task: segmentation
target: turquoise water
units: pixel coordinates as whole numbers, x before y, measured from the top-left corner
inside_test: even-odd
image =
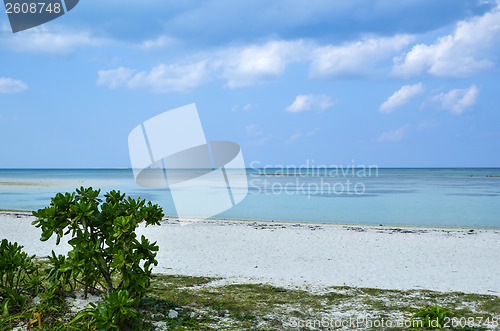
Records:
[[[239,204],[213,218],[256,220],[271,220],[293,222],[320,222],[324,223],[401,225],[451,227],[500,228],[500,168],[490,169],[374,169],[370,172],[348,171],[344,173],[335,169],[247,169],[249,195]],[[39,180],[100,181],[107,183],[98,186],[104,191],[118,189],[134,197],[141,197],[162,205],[168,215],[176,215],[169,191],[164,189],[146,189],[135,184],[131,169],[0,169],[0,181],[21,180],[35,182]],[[33,210],[47,206],[55,193],[73,189],[73,187],[53,187],[41,188],[35,187],[0,189],[0,209]],[[243,182],[237,185],[245,186]]]

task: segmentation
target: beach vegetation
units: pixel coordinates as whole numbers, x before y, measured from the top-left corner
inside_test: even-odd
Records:
[[[427,307],[422,308],[416,313],[412,317],[413,320],[417,319],[422,321],[424,327],[438,327],[440,330],[448,319],[449,321],[453,317],[454,313],[448,309],[438,306],[436,303],[435,305]]]
[[[99,198],[100,191],[82,187],[73,193],[58,193],[51,201],[50,206],[32,213],[38,218],[32,224],[42,230],[41,240],[45,241],[55,235],[57,245],[63,236],[71,234],[71,238],[68,242],[72,248],[66,256],[52,254],[50,260],[49,277],[63,286],[73,283],[80,283],[84,288],[85,298],[89,290],[99,293],[110,294],[115,291],[125,290],[134,298],[141,299],[149,285],[153,265],[157,265],[156,256],[159,247],[143,236],[138,239],[135,230],[143,221],[147,225],[158,225],[163,216],[162,208],[144,200],[127,198],[118,191],[112,191],[104,195],[105,201]]]
[[[129,292],[125,290],[120,290],[105,294],[101,297],[103,301],[98,304],[90,303],[90,307],[83,310],[69,323],[70,325],[80,320],[86,321],[85,327],[89,329],[93,327],[99,330],[134,330],[134,323],[137,321],[138,313],[136,300],[130,296]]]
[[[41,240],[46,241],[55,236],[57,245],[65,235],[70,235],[68,242],[72,249],[65,255],[56,255],[52,250],[52,256],[48,257],[48,267],[46,271],[46,277],[50,284],[41,297],[45,302],[49,302],[56,306],[68,287],[71,292],[79,286],[83,288],[85,300],[90,292],[101,295],[102,302],[96,304],[91,303],[89,307],[76,316],[72,323],[83,321],[89,328],[119,330],[132,328],[138,316],[137,305],[145,295],[150,285],[153,265],[157,265],[156,256],[159,247],[143,236],[138,238],[135,231],[141,222],[146,226],[158,225],[163,216],[162,208],[144,200],[127,198],[117,190],[104,194],[104,202],[100,197],[100,190],[82,187],[71,193],[59,193],[52,199],[49,206],[32,213],[37,218],[32,224],[42,229]]]
[[[484,301],[481,305],[481,309],[482,309],[488,312],[492,315],[500,316],[500,297],[492,297],[494,298],[489,297],[488,299],[484,300]]]
[[[498,307],[498,297],[490,295],[454,293],[445,293],[422,290],[403,291],[362,288],[344,286],[318,289],[299,287],[279,287],[266,284],[255,284],[235,283],[229,279],[180,275],[169,275],[153,274],[148,292],[140,301],[132,300],[126,293],[101,296],[101,300],[78,312],[68,309],[68,303],[54,302],[50,310],[41,301],[35,302],[28,297],[28,309],[23,313],[23,318],[17,317],[17,326],[32,322],[32,328],[37,328],[40,320],[42,330],[77,330],[102,329],[96,326],[108,323],[110,329],[116,329],[115,325],[121,326],[122,330],[230,330],[281,330],[290,329],[290,321],[327,321],[333,323],[355,319],[377,321],[410,321],[412,317],[424,307],[428,307],[434,302],[453,310],[455,318],[484,317],[483,321],[489,321],[491,326],[495,326],[499,316],[495,311]],[[367,327],[366,330],[429,330],[433,328],[423,327]],[[459,331],[479,331],[487,329],[485,325],[458,326],[449,329]],[[3,324],[0,317],[0,330],[12,330],[9,322]],[[39,260],[41,270],[48,265],[48,259]],[[48,287],[50,282],[45,279],[42,287]],[[309,328],[295,328],[299,330],[309,330]]]
[[[352,319],[367,323],[367,330],[405,330],[409,327],[377,327],[375,322],[372,328],[369,323],[384,320],[410,324],[412,317],[424,307],[429,307],[432,301],[448,307],[453,307],[456,319],[475,317],[477,322],[482,317],[494,324],[499,314],[491,314],[491,310],[482,310],[483,304],[495,301],[495,296],[458,293],[445,293],[423,290],[415,290],[405,291],[350,287],[346,286],[321,289],[287,288],[278,287],[267,284],[235,284],[218,279],[198,278],[188,281],[191,277],[179,275],[155,275],[152,280],[152,289],[151,296],[169,302],[175,302],[185,311],[191,311],[194,316],[202,325],[211,326],[215,329],[242,330],[248,329],[263,330],[279,330],[290,329],[290,320],[311,321],[324,321],[331,323]],[[450,328],[452,330],[486,330],[482,325]],[[422,321],[421,327],[409,328],[413,330],[426,330],[433,329],[424,326]]]
[[[17,243],[12,243],[5,239],[0,242],[0,316],[6,316],[23,311],[27,303],[29,294],[38,294],[41,283],[37,267],[34,260],[36,256],[31,256],[22,251],[23,246],[21,246]]]

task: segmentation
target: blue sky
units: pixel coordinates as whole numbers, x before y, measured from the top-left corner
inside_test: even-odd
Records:
[[[450,0],[362,1],[291,0],[285,1],[176,1],[154,0],[148,1],[84,0],[68,14],[39,27],[12,35],[5,13],[0,16],[0,168],[35,168],[130,167],[127,140],[129,132],[140,123],[167,110],[192,103],[197,104],[207,140],[229,140],[241,144],[246,164],[257,161],[262,165],[300,165],[313,162],[317,165],[376,165],[383,167],[500,167],[500,4],[495,1]]]

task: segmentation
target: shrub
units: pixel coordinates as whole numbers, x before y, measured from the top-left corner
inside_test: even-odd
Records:
[[[103,296],[103,301],[97,305],[92,303],[91,302],[90,307],[80,312],[70,324],[71,324],[81,319],[87,320],[87,327],[90,328],[92,327],[98,330],[124,330],[131,329],[138,316],[138,311],[133,307],[138,303],[132,298],[127,290],[120,290],[118,291],[114,291]]]
[[[441,329],[444,323],[452,317],[455,314],[449,310],[439,306],[437,304],[434,306],[424,307],[412,316],[412,319],[418,319],[422,321],[424,327],[437,327]]]
[[[38,276],[38,269],[34,262],[34,256],[30,256],[25,252],[22,251],[23,246],[18,245],[18,243],[10,243],[7,239],[3,239],[0,243],[0,316],[4,316],[9,315],[9,312],[22,310],[25,306],[27,301],[27,294],[31,293],[38,294],[40,283],[40,279]]]
[[[72,248],[67,256],[56,256],[53,251],[50,260],[49,277],[55,282],[72,285],[79,283],[84,286],[85,297],[89,289],[110,294],[115,291],[125,290],[134,299],[140,299],[150,284],[152,265],[157,265],[156,254],[159,248],[156,243],[151,243],[143,236],[138,240],[135,230],[140,223],[145,222],[145,225],[158,225],[163,216],[162,208],[140,199],[127,198],[118,191],[112,191],[104,195],[105,203],[99,197],[100,191],[82,187],[73,193],[58,193],[51,201],[50,206],[32,213],[37,219],[32,224],[42,229],[41,241],[45,241],[55,235],[57,245],[62,237],[70,234],[72,238],[68,241]]]
[[[23,246],[18,245],[18,243],[10,243],[7,239],[3,239],[0,243],[0,330],[4,324],[10,324],[15,320],[23,318],[27,311],[26,309],[32,297],[36,296],[40,292],[42,279],[38,274],[38,268],[34,261],[34,256],[30,256],[25,252],[22,251]]]

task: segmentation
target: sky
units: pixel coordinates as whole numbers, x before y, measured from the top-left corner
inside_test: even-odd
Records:
[[[240,145],[247,166],[326,165],[376,165],[380,167],[500,167],[500,2],[481,0],[354,0],[348,1],[304,0],[205,0],[170,1],[162,0],[82,0],[72,11],[42,26],[12,34],[6,13],[0,13],[0,168],[129,168],[128,134],[140,123],[165,111],[192,103],[196,104],[207,140],[229,140]]]

